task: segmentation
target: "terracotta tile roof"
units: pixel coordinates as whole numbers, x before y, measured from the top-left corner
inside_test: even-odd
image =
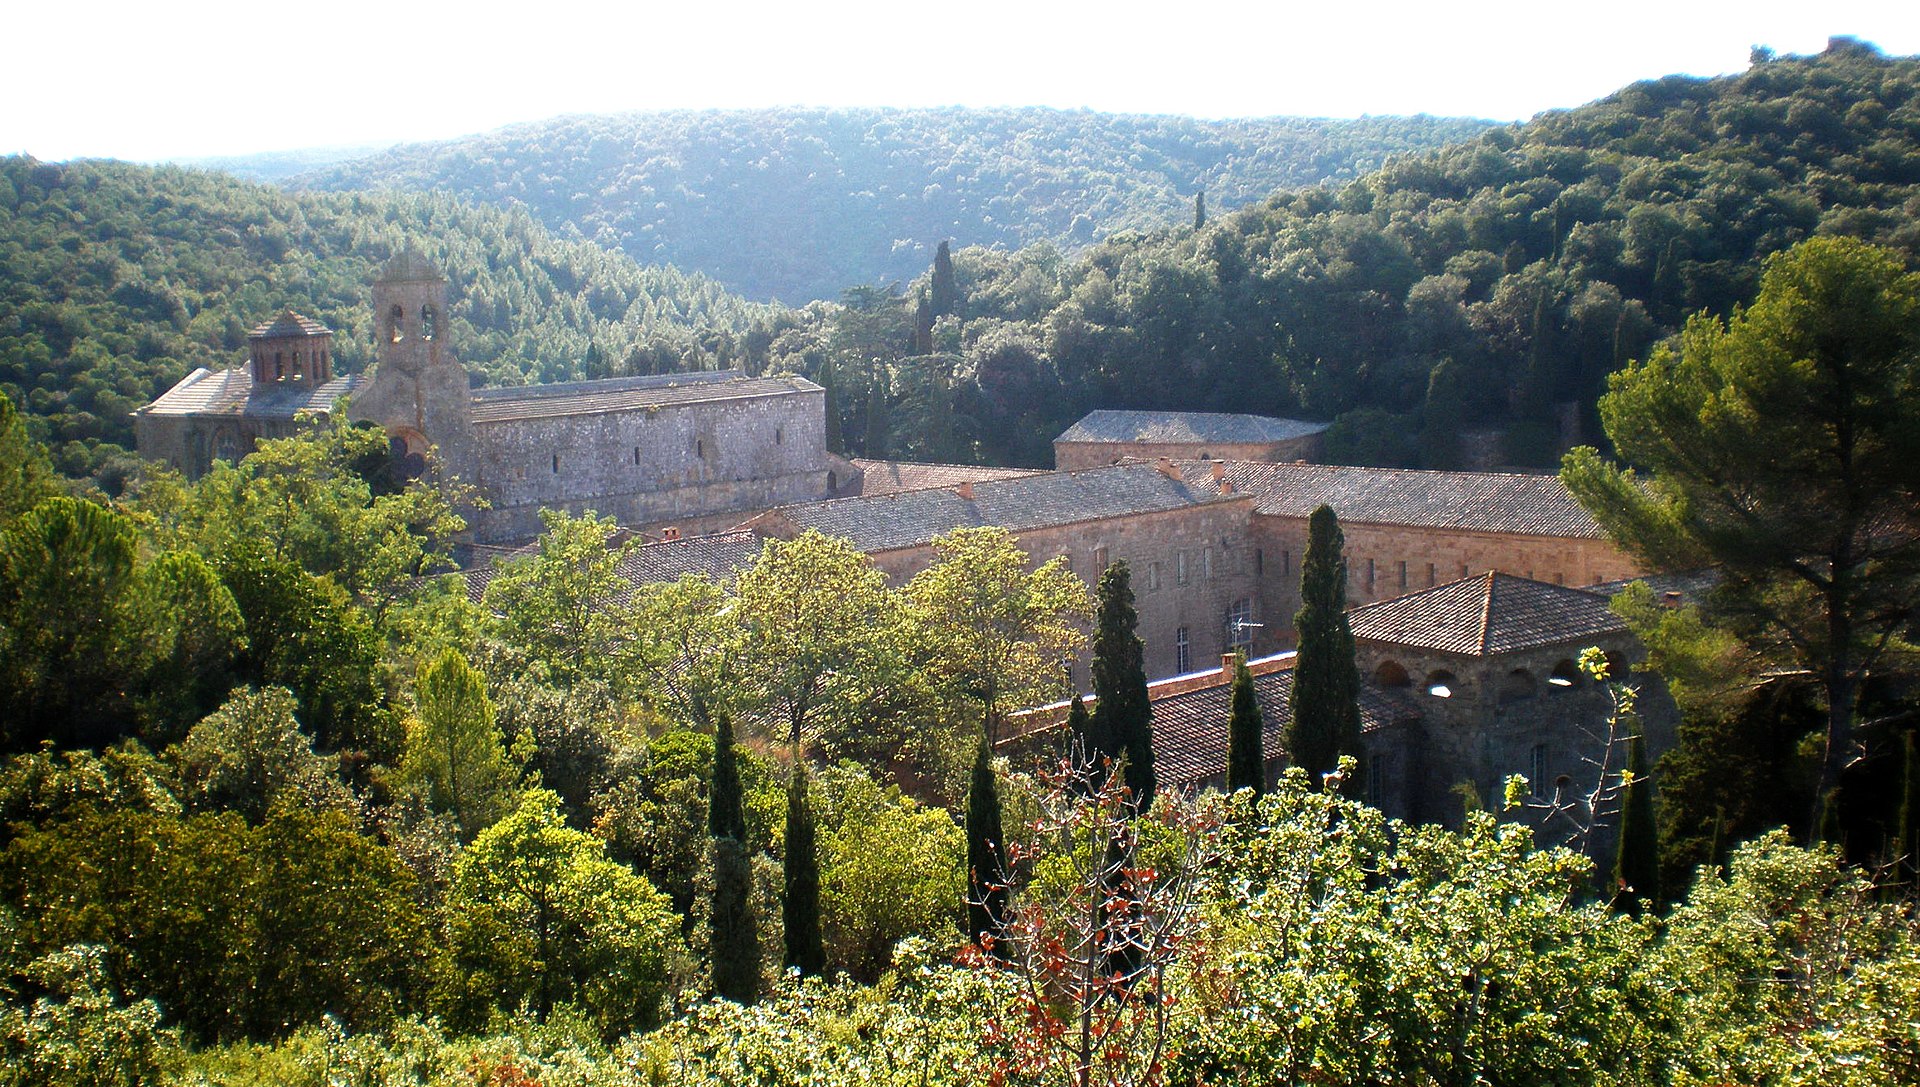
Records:
[[[1185,788],[1206,780],[1225,777],[1227,758],[1227,725],[1231,700],[1232,672],[1222,668],[1149,683],[1156,776],[1163,787]],[[1255,697],[1261,708],[1263,745],[1269,759],[1285,754],[1284,732],[1290,717],[1295,655],[1289,652],[1248,662],[1254,677]],[[1400,695],[1362,684],[1361,703],[1363,733],[1420,717],[1418,707]],[[1058,703],[1015,716],[1011,735],[1001,743],[1008,746],[1026,743],[1064,725],[1068,703]]]
[[[1074,472],[1047,472],[972,484],[970,499],[951,489],[918,490],[779,507],[771,513],[802,530],[810,529],[849,540],[862,551],[873,553],[919,546],[955,528],[992,525],[1017,532],[1052,526],[1240,500],[1243,496],[1220,493],[1212,483],[1190,484],[1144,464],[1126,464]]]
[[[1627,631],[1626,623],[1609,609],[1607,596],[1586,590],[1567,588],[1506,574],[1492,572],[1349,610],[1348,615],[1355,639],[1465,655],[1484,656],[1566,643]]]
[[[288,309],[273,320],[257,326],[248,333],[250,339],[327,335],[331,335],[333,331],[317,321]]]
[[[760,538],[749,532],[735,531],[702,536],[690,536],[678,540],[649,542],[629,552],[616,567],[616,572],[632,586],[671,582],[690,574],[723,579],[750,565],[764,544]],[[475,603],[481,603],[487,587],[503,568],[502,563],[528,557],[539,552],[536,544],[515,551],[496,562],[450,575],[464,579],[468,598]],[[626,538],[616,535],[614,542],[618,544]],[[623,601],[631,593],[620,593]]]
[[[1252,443],[1286,441],[1326,431],[1328,424],[1255,415],[1161,411],[1097,410],[1087,414],[1054,440],[1058,442],[1220,443]]]
[[[964,481],[980,482],[1038,474],[1043,470],[862,459],[856,458],[851,461],[862,473],[859,495],[869,496],[915,490],[956,486]]]
[[[240,418],[291,419],[301,412],[328,413],[339,399],[350,394],[360,383],[359,375],[343,375],[317,387],[295,382],[278,382],[255,389],[250,366],[215,372],[199,367],[138,413],[168,416],[213,415]]]
[[[1506,473],[1441,472],[1326,465],[1230,462],[1225,475],[1237,488],[1256,495],[1256,511],[1264,515],[1306,518],[1320,504],[1330,505],[1343,522],[1465,529],[1489,532],[1581,538],[1601,538],[1599,527],[1555,476]],[[1212,469],[1206,462],[1185,465],[1191,479]]]
[[[730,399],[817,392],[821,387],[793,374],[748,379],[735,371],[657,375],[474,390],[471,418],[475,424],[519,420],[633,411],[660,406],[721,401]]]

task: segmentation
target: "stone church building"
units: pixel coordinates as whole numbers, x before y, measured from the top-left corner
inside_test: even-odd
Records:
[[[349,418],[382,427],[397,454],[418,470],[431,447],[451,474],[475,488],[485,505],[466,513],[474,543],[526,540],[542,531],[539,510],[594,511],[628,524],[699,518],[821,498],[836,490],[845,467],[825,451],[824,389],[796,375],[749,378],[735,371],[618,378],[533,386],[477,389],[446,341],[446,279],[432,264],[409,250],[392,259],[372,287],[376,363],[371,374],[335,378],[331,372],[331,330],[290,312],[253,332],[248,366],[217,373],[200,368],[134,416],[140,452],[195,476],[248,452],[257,440],[291,434],[305,414],[328,415],[344,397]]]

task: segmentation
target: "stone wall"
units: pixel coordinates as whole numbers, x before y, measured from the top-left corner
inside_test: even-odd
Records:
[[[1394,597],[1492,570],[1574,587],[1637,576],[1646,571],[1606,539],[1496,533],[1462,529],[1342,522],[1348,571],[1348,605],[1354,606]],[[1292,616],[1299,606],[1299,567],[1307,541],[1307,521],[1301,518],[1254,515],[1252,533],[1265,568],[1263,606],[1283,630],[1272,631],[1277,647],[1292,644]]]
[[[652,409],[585,415],[475,422],[472,427],[469,480],[489,498],[492,508],[477,515],[475,537],[487,541],[532,537],[542,531],[538,513],[542,507],[580,513],[589,509],[630,525],[662,523],[817,499],[826,495],[829,465],[824,455],[824,392],[800,391],[788,394],[663,405]]]

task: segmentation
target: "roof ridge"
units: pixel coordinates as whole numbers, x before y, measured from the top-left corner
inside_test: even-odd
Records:
[[[1491,477],[1534,480],[1559,478],[1556,473],[1546,472],[1447,470],[1314,463],[1305,461],[1282,461],[1278,462],[1227,460],[1228,464],[1234,467],[1273,469],[1310,469],[1331,472],[1360,472],[1417,476],[1443,476],[1478,479]]]
[[[1494,607],[1494,596],[1499,572],[1489,569],[1482,577],[1486,583],[1479,633],[1477,641],[1479,651],[1482,655],[1489,653],[1491,641],[1491,623]]]

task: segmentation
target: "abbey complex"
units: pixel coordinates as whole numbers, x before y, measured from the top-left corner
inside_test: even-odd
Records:
[[[1607,699],[1572,664],[1582,648],[1598,645],[1625,667],[1636,650],[1595,586],[1640,574],[1552,475],[1379,469],[1314,463],[1324,425],[1256,416],[1142,411],[1094,411],[1057,438],[1055,471],[845,460],[826,449],[825,390],[800,376],[707,372],[476,389],[443,334],[447,281],[426,259],[402,252],[372,284],[376,363],[370,376],[333,374],[330,329],[291,311],[251,332],[247,365],[219,373],[198,369],[135,415],[141,452],[194,476],[343,403],[350,418],[382,427],[400,461],[418,471],[429,449],[484,501],[468,513],[476,590],[492,575],[485,558],[535,538],[543,509],[605,514],[651,540],[643,578],[665,580],[692,570],[716,574],[749,561],[759,540],[816,531],[849,540],[897,582],[929,566],[934,538],[961,526],[994,525],[1010,529],[1035,563],[1060,556],[1091,586],[1111,562],[1126,560],[1132,572],[1166,782],[1192,785],[1224,776],[1225,654],[1254,658],[1277,772],[1300,570],[1310,512],[1323,503],[1337,511],[1345,533],[1353,627],[1361,648],[1373,800],[1392,815],[1445,819],[1454,783],[1473,780],[1485,795],[1510,773],[1564,786],[1584,782]],[[1672,715],[1657,703],[1646,713],[1655,749],[1671,742]]]

